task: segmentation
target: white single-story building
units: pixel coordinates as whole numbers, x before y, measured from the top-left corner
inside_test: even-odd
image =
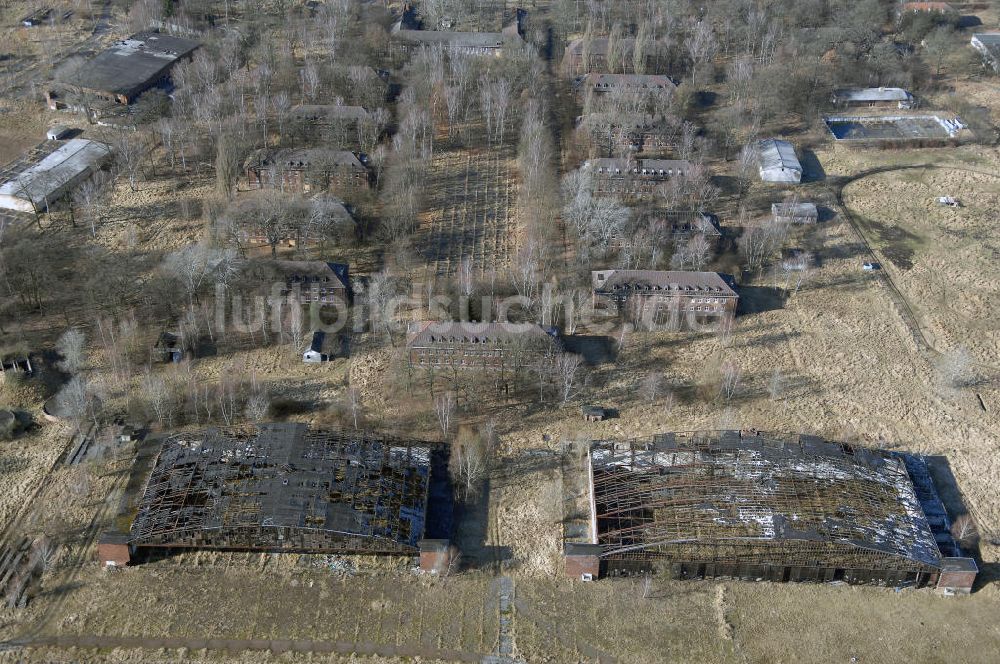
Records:
[[[910,92],[901,88],[880,87],[876,88],[853,88],[836,90],[832,96],[832,103],[840,107],[861,106],[877,107],[882,106],[894,106],[900,109],[908,109],[913,106],[914,98]]]
[[[97,172],[111,156],[111,149],[104,144],[84,139],[72,139],[67,141],[47,141],[37,146],[0,170],[0,208],[33,213],[46,211],[50,205],[69,194],[78,186]]]
[[[793,202],[790,201],[772,204],[772,212],[773,218],[777,221],[787,223],[797,223],[801,224],[816,223],[818,220],[818,210],[816,204],[809,202]]]
[[[310,346],[303,354],[303,362],[308,363],[320,363],[330,360],[330,355],[325,351],[326,333],[320,330],[316,330],[313,334]]]
[[[803,170],[793,147],[789,142],[777,139],[766,139],[758,142],[759,166],[759,171],[761,179],[766,182],[787,183],[800,183]]]
[[[1000,32],[991,32],[989,33],[977,33],[972,36],[970,43],[976,50],[980,52],[985,63],[992,67],[995,71],[1000,72]]]

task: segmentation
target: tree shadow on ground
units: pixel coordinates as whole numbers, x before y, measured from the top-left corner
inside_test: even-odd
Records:
[[[610,336],[596,335],[570,335],[562,338],[564,346],[568,352],[581,355],[585,363],[589,366],[595,366],[614,362],[617,354],[615,350],[614,340]]]
[[[783,309],[787,298],[786,293],[783,289],[769,286],[742,286],[739,291],[740,295],[737,314],[742,315],[752,314]]]

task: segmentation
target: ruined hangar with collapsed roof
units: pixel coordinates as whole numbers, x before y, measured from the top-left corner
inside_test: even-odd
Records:
[[[104,534],[97,551],[104,564],[124,565],[156,551],[188,549],[288,553],[419,555],[423,566],[429,554],[447,552],[451,524],[451,488],[447,473],[447,447],[443,445],[363,432],[309,427],[298,423],[269,423],[258,426],[212,428],[169,435],[145,466],[138,458],[132,472],[134,490],[125,494],[117,522],[120,529]]]
[[[661,434],[644,441],[596,442],[585,457],[590,521],[563,547],[570,576],[627,575],[660,572],[674,578],[738,578],[777,581],[842,581],[847,583],[941,588],[965,593],[971,589],[977,570],[974,560],[964,556],[949,532],[949,522],[924,457],[865,448],[805,435],[764,433],[751,431],[707,431]]]

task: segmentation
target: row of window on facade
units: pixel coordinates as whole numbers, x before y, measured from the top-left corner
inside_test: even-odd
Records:
[[[693,286],[689,285],[681,286],[668,285],[664,286],[644,284],[614,284],[613,290],[633,290],[646,292],[653,291],[673,291],[698,292],[702,291],[715,292],[722,292],[722,288],[715,286]]]
[[[597,173],[602,174],[613,175],[632,174],[653,176],[654,175],[666,176],[671,177],[675,175],[679,176],[683,176],[684,172],[680,170],[668,169],[659,169],[635,168],[630,170],[626,169],[625,171],[619,168],[613,168],[598,167]]]
[[[621,82],[611,83],[601,83],[599,82],[594,84],[594,88],[605,90],[619,88],[628,88],[647,89],[651,88],[658,89],[663,89],[667,87],[665,84],[656,84],[652,85],[645,83],[625,83]]]

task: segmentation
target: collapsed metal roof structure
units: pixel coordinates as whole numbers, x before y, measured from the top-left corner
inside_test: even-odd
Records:
[[[165,440],[145,486],[127,541],[134,546],[320,553],[416,554],[420,539],[445,536],[450,528],[450,488],[447,484],[446,446],[360,432],[313,428],[297,423],[271,423],[258,426],[215,428],[176,434]]]
[[[769,577],[772,568],[788,580],[790,570],[795,570],[792,580],[816,575],[813,570],[865,570],[869,581],[884,576],[892,581],[928,579],[941,568],[942,555],[908,471],[906,461],[901,455],[822,440],[813,436],[765,434],[753,431],[715,431],[661,434],[646,441],[598,442],[590,450],[592,533],[605,561],[641,561],[688,565],[681,575],[725,575]]]

